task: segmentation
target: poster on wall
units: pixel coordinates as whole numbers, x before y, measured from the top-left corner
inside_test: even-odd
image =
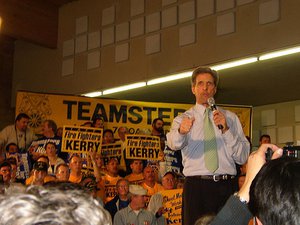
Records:
[[[88,121],[91,121],[95,116],[100,115],[104,118],[105,128],[112,129],[115,134],[120,126],[126,126],[129,130],[129,134],[137,134],[141,130],[146,134],[145,130],[151,131],[151,125],[153,120],[158,117],[163,119],[165,123],[164,129],[166,133],[169,131],[172,121],[175,117],[193,106],[193,104],[187,104],[165,103],[121,100],[98,98],[90,98],[81,96],[57,94],[38,93],[32,92],[20,91],[17,93],[16,106],[16,114],[23,112],[30,116],[30,127],[37,133],[41,133],[41,126],[44,120],[51,119],[57,123],[58,127],[69,126],[79,126]],[[240,106],[222,105],[222,107],[235,113],[239,118],[246,136],[251,136],[251,128],[252,106]]]

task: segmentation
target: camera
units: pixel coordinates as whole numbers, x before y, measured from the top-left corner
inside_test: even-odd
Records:
[[[283,157],[290,157],[299,159],[300,158],[299,156],[300,150],[300,146],[294,146],[291,145],[283,147]]]
[[[290,157],[299,159],[300,157],[299,158],[300,150],[300,146],[287,145],[283,147],[283,153],[282,157]],[[266,161],[270,161],[273,153],[272,149],[268,148],[266,154],[265,152],[266,156]]]

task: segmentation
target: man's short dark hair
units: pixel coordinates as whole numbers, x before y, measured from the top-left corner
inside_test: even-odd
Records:
[[[27,114],[23,113],[19,113],[16,118],[15,120],[16,121],[14,122],[19,121],[23,118],[28,119],[29,121],[30,118]]]
[[[3,167],[10,167],[11,169],[11,164],[7,161],[3,161],[0,165],[0,169]]]
[[[152,121],[152,125],[156,124],[156,122],[160,120],[161,121],[164,123],[163,119],[161,118],[156,118]]]
[[[6,149],[7,152],[9,152],[10,145],[11,146],[16,146],[19,151],[19,148],[17,144],[12,142],[8,144],[5,149]]]
[[[264,135],[261,135],[259,141],[261,142],[263,138],[267,138],[271,140],[270,135],[266,134],[262,134]]]
[[[250,190],[250,198],[249,207],[254,216],[257,216],[264,225],[281,225],[283,224],[296,225],[300,224],[300,160],[298,159],[287,157],[272,160],[265,164],[252,182]]]
[[[45,120],[44,122],[46,123],[47,122],[49,128],[52,128],[53,131],[56,135],[57,129],[57,123],[56,125],[55,121],[51,120]]]
[[[103,137],[104,135],[104,134],[109,133],[111,133],[114,137],[114,134],[112,130],[110,129],[105,129],[103,132]]]
[[[96,114],[92,119],[92,124],[95,125],[97,120],[102,120],[104,123],[104,117],[102,115],[98,114]]]
[[[68,164],[64,163],[59,163],[61,164],[57,165],[56,169],[56,173],[58,173],[60,167],[65,167],[69,169],[69,168]]]
[[[192,74],[191,82],[192,86],[195,86],[196,84],[196,79],[199,74],[203,74],[206,73],[211,74],[212,78],[213,76],[214,81],[214,85],[217,87],[219,81],[219,77],[217,71],[210,69],[212,68],[206,67],[199,67],[195,69]]]

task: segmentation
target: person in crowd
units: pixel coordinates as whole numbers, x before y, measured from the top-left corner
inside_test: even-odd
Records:
[[[271,139],[270,135],[266,134],[264,134],[260,136],[259,143],[260,145],[264,144],[271,143]]]
[[[26,152],[32,141],[36,140],[37,138],[33,131],[28,127],[28,125],[30,118],[27,114],[23,113],[19,113],[21,114],[18,114],[15,120],[15,124],[5,127],[0,133],[0,160],[4,158],[5,148],[7,144],[12,143],[16,143],[16,144],[21,152]]]
[[[62,139],[63,131],[63,127],[58,127],[56,132],[56,136],[59,137],[61,137]]]
[[[57,126],[54,120],[45,120],[43,124],[42,131],[43,137],[40,138],[36,141],[32,142],[30,149],[31,155],[32,153],[33,160],[35,160],[41,155],[46,154],[46,148],[45,148],[47,143],[50,142],[54,143],[56,145],[57,155],[65,161],[68,159],[68,153],[66,152],[61,152],[61,141],[62,141],[61,137],[56,136]]]
[[[47,176],[48,166],[49,165],[44,162],[40,161],[38,161],[33,165],[32,176],[32,182],[31,180],[30,185],[35,185],[40,186],[44,185],[46,176]]]
[[[97,116],[94,116],[93,120],[92,127],[99,128],[105,129],[104,128],[104,120],[103,116],[99,115],[95,115]]]
[[[55,224],[65,225],[70,224],[93,225],[111,225],[112,223],[109,213],[94,199],[82,190],[77,187],[69,187],[74,184],[63,183],[61,184],[55,183],[55,186],[51,187],[30,186],[24,191],[15,192],[9,195],[4,195],[0,196],[0,206],[1,216],[0,225],[15,224],[22,224],[31,225],[42,224],[46,225]],[[61,189],[57,185],[64,185]]]
[[[150,201],[148,205],[147,209],[154,214],[157,221],[157,225],[163,225],[167,224],[167,222],[163,215],[169,209],[164,208],[163,205],[163,195],[160,193],[162,192],[158,192],[151,196]],[[163,176],[162,181],[162,185],[165,191],[166,190],[171,190],[175,188],[176,184],[176,178],[174,173],[172,172],[168,172]]]
[[[139,184],[143,183],[144,179],[143,166],[143,161],[139,159],[131,159],[130,162],[130,168],[132,172],[128,175],[125,178],[132,184]]]
[[[95,176],[89,175],[85,177],[84,177],[82,181],[79,184],[94,198],[98,200],[101,205],[102,206],[103,206],[103,202],[102,199],[97,196],[97,184]]]
[[[42,162],[46,163],[47,167],[47,171],[45,172],[47,172],[44,178],[44,183],[47,183],[55,180],[55,177],[53,176],[48,174],[48,170],[49,160],[47,156],[43,155],[37,158],[36,162]],[[32,184],[34,176],[34,173],[32,169],[30,176],[25,180],[25,185],[27,185],[27,186]]]
[[[155,118],[152,122],[152,129],[151,134],[154,136],[165,137],[164,131],[163,126],[164,128],[164,123],[163,119],[159,118]]]
[[[115,143],[114,135],[112,130],[110,129],[105,129],[103,133],[103,144],[110,144]]]
[[[144,175],[144,181],[141,185],[146,191],[147,189],[147,202],[145,203],[148,203],[152,195],[153,195],[158,192],[163,190],[163,189],[162,185],[157,182],[156,183],[155,177],[155,173],[152,167],[150,166],[146,166],[144,169],[143,173]]]
[[[8,158],[14,155],[19,153],[19,149],[17,145],[18,144],[13,143],[9,143],[6,147],[6,158]]]
[[[300,160],[292,157],[281,157],[283,153],[283,150],[272,144],[262,144],[257,151],[250,154],[248,161],[248,170],[244,184],[240,190],[229,198],[226,204],[211,223],[213,225],[247,225],[250,219],[255,216],[257,225],[279,225],[284,224],[295,225],[300,224],[300,209],[299,205],[300,193]],[[269,148],[273,150],[272,160],[266,163],[266,153]]]
[[[121,143],[122,153],[122,155],[120,161],[120,166],[119,168],[121,172],[121,177],[124,174],[125,177],[129,172],[128,171],[129,166],[128,161],[126,157],[126,142],[125,138],[127,133],[128,135],[128,128],[124,126],[120,126],[118,129],[119,143]]]
[[[87,121],[82,124],[79,126],[88,127],[93,127],[93,123],[91,121]]]
[[[114,198],[105,204],[105,209],[108,210],[111,215],[113,221],[116,212],[128,206],[129,204],[129,200],[128,196],[129,190],[129,181],[126,179],[122,178],[118,180],[116,184],[117,194]]]
[[[16,170],[16,177],[12,179],[14,179],[18,182],[24,183],[26,178],[29,176],[31,167],[32,167],[30,159],[28,152],[20,152],[18,146],[14,143],[9,143],[6,147],[6,159],[9,161],[14,159],[16,163],[15,163],[17,167]],[[12,167],[14,167],[13,164]]]
[[[129,194],[130,202],[128,206],[128,207],[122,209],[116,213],[114,219],[113,224],[116,225],[126,225],[130,224],[143,225],[155,225],[156,223],[155,219],[153,214],[145,209],[144,210],[145,204],[145,196],[147,192],[146,190],[139,185],[129,185]]]
[[[66,163],[62,163],[62,164],[57,165],[55,174],[56,178],[56,181],[61,182],[65,182],[69,181],[70,171],[69,172],[69,167]]]
[[[0,175],[2,176],[2,180],[4,184],[5,187],[9,187],[11,180],[11,164],[7,161],[3,161],[0,165]]]
[[[89,151],[89,155],[90,159],[91,162],[93,167],[93,171],[94,177],[95,177],[97,182],[100,182],[102,178],[106,173],[106,169],[103,166],[103,159],[101,155],[101,153],[97,153],[92,151]]]
[[[183,225],[189,225],[194,224],[197,219],[203,215],[209,213],[216,213],[225,203],[228,198],[235,190],[237,186],[236,177],[237,173],[235,163],[242,165],[245,163],[248,157],[250,148],[249,143],[245,136],[240,122],[237,116],[233,113],[218,107],[214,108],[209,106],[208,99],[212,98],[217,92],[218,78],[217,72],[209,68],[199,67],[193,71],[191,82],[192,84],[192,92],[195,96],[196,100],[196,105],[174,119],[170,131],[167,135],[167,142],[169,147],[174,150],[181,150],[183,159],[184,168],[183,172],[186,177],[183,192]]]
[[[238,179],[238,183],[239,189],[241,188],[245,181],[245,178],[247,170],[247,162],[245,163],[241,166],[240,167],[240,173]]]
[[[114,198],[117,194],[116,184],[119,179],[121,179],[121,178],[118,174],[118,168],[119,164],[117,159],[115,158],[111,158],[106,166],[107,173],[106,171],[106,173],[102,178],[100,186],[100,191],[98,196],[103,197],[103,202],[106,203]],[[103,192],[104,189],[104,194]]]
[[[18,183],[25,184],[25,179],[22,179],[17,176],[18,170],[18,164],[16,158],[14,158],[10,157],[12,158],[7,158],[7,160],[6,160],[11,166],[11,178],[10,182],[13,183]]]
[[[80,183],[85,176],[86,176],[82,171],[83,164],[82,159],[79,154],[73,154],[70,159],[69,161],[69,165],[70,171],[69,181],[73,183]]]
[[[51,175],[55,175],[56,171],[58,165],[61,164],[65,163],[65,161],[57,156],[57,151],[55,143],[49,142],[45,145],[46,153],[46,154],[49,160],[48,174]]]

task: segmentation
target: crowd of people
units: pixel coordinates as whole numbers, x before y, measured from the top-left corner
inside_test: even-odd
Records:
[[[71,224],[158,225],[169,224],[165,216],[169,209],[164,206],[163,191],[183,188],[181,224],[188,225],[198,224],[229,225],[248,224],[252,217],[257,224],[289,224],[293,225],[300,224],[300,204],[299,167],[300,163],[298,159],[282,157],[282,149],[272,144],[270,136],[262,134],[259,148],[250,154],[251,143],[245,136],[237,116],[231,112],[210,104],[210,99],[217,93],[218,74],[209,68],[199,67],[193,73],[191,83],[196,100],[195,106],[175,118],[168,134],[164,133],[164,121],[160,118],[153,119],[152,130],[148,135],[159,136],[161,143],[161,149],[165,159],[156,162],[139,159],[126,159],[125,148],[125,137],[128,132],[127,127],[121,126],[117,131],[118,137],[111,129],[105,129],[104,117],[98,116],[82,125],[103,129],[103,144],[120,143],[123,151],[121,159],[111,157],[105,164],[100,153],[91,151],[86,155],[65,152],[61,151],[62,139],[62,131],[53,120],[45,120],[42,127],[42,136],[37,137],[28,126],[29,116],[23,112],[16,116],[15,123],[4,128],[0,133],[0,170],[1,186],[0,207],[1,213],[0,224]],[[176,171],[166,167],[166,155],[169,150],[175,151],[173,157],[177,157],[174,161],[182,163]],[[266,163],[266,151],[272,149],[271,161]],[[92,166],[92,170],[84,169],[84,160],[88,160]],[[10,212],[6,207],[16,208]]]

